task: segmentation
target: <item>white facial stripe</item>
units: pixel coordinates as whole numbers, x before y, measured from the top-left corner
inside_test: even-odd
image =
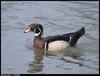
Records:
[[[40,31],[42,33],[41,29],[38,27],[37,27]]]
[[[35,33],[36,29],[36,27],[34,30]]]
[[[36,36],[40,35],[40,31],[39,33],[35,33],[36,29],[35,27],[34,31],[35,35]]]
[[[40,32],[39,33],[35,33],[36,29],[36,27],[34,30],[35,36],[41,35],[39,34],[43,32],[41,30],[38,26],[37,29],[39,29]]]

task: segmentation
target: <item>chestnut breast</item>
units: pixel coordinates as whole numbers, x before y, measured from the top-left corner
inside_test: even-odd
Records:
[[[44,42],[42,38],[40,37],[35,37],[34,42],[34,47],[39,49],[43,49],[44,45]]]

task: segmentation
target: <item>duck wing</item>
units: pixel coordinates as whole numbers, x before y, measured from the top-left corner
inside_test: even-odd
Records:
[[[44,37],[45,42],[49,43],[50,42],[54,41],[61,40],[69,42],[71,46],[74,46],[81,36],[83,36],[85,32],[85,28],[83,26],[81,29],[75,32],[70,33],[66,34],[53,36],[49,36],[45,38]]]

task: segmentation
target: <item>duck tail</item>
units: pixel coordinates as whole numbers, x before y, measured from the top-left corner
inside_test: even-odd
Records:
[[[77,34],[81,36],[84,35],[85,31],[85,28],[83,26],[81,29],[75,32],[75,34]]]
[[[73,46],[74,46],[81,36],[83,36],[85,32],[85,28],[83,26],[81,29],[75,32],[71,35],[70,45]]]

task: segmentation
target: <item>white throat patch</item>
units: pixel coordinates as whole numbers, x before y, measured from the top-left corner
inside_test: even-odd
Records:
[[[35,33],[35,37],[36,36],[40,35],[40,31],[39,33]]]

